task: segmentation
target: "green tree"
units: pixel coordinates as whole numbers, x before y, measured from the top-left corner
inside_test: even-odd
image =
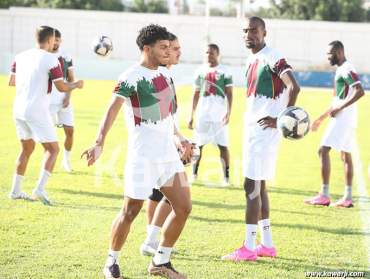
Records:
[[[146,13],[168,13],[168,11],[167,2],[163,0],[134,0],[133,5],[131,9],[131,11],[135,12]]]
[[[100,10],[123,11],[124,7],[120,0],[0,0],[0,8],[8,8],[12,6],[34,7],[47,8],[83,9],[88,10]]]
[[[271,4],[271,8],[267,9],[261,9],[258,13],[259,15],[267,17],[292,19],[309,20],[343,21],[355,22],[359,22],[367,20],[367,14],[363,7],[363,0],[284,0],[270,0]]]

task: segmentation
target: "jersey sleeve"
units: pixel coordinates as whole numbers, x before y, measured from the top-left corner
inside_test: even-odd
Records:
[[[65,57],[65,58],[67,69],[73,69],[73,60],[71,56],[67,54]]]
[[[233,86],[233,80],[232,75],[229,69],[227,68],[225,71],[225,87],[229,87]]]
[[[195,72],[194,76],[193,81],[194,79],[194,89],[196,90],[200,90],[202,84],[200,83],[202,83],[201,74],[201,70],[200,68]]]
[[[285,73],[289,71],[292,71],[292,68],[288,63],[285,57],[284,57],[277,51],[272,51],[271,55],[270,53],[268,64],[269,63],[270,70],[280,77]]]
[[[58,79],[63,79],[63,72],[59,63],[58,59],[54,56],[50,55],[50,58],[48,62],[48,70],[50,78],[53,81],[60,80]]]
[[[349,64],[345,66],[341,72],[341,74],[346,84],[351,87],[357,84],[359,84],[361,83],[359,78],[353,66]]]
[[[16,62],[14,61],[11,66],[10,73],[14,75],[16,74]]]
[[[119,80],[113,91],[113,95],[114,94],[118,97],[124,98],[128,98],[132,96],[133,95],[135,91],[135,87],[131,81],[130,82],[130,77],[125,74],[121,75],[123,76],[120,76]]]

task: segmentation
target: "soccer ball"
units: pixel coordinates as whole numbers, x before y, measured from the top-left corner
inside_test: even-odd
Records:
[[[291,106],[286,108],[283,112],[280,113],[277,119],[277,127],[280,132],[284,138],[291,139],[300,139],[304,137],[308,133],[310,126],[310,121],[308,113],[303,109],[295,106]]]
[[[97,55],[102,56],[106,56],[110,54],[113,49],[113,46],[112,41],[109,37],[105,36],[101,36],[94,40],[92,47],[93,45],[93,50]]]

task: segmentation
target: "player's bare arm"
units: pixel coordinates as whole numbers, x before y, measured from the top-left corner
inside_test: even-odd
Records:
[[[288,90],[289,99],[287,107],[295,105],[300,88],[291,71],[287,71],[280,76],[281,80],[282,80],[286,87],[286,90]],[[276,128],[277,122],[277,118],[276,118],[268,116],[259,120],[258,122],[264,129],[271,128]]]
[[[63,108],[64,108],[68,107],[70,103],[71,94],[70,90],[69,92],[65,92],[65,98],[63,100]],[[69,83],[73,83],[75,81],[73,69],[71,68],[72,69],[68,69],[67,74],[67,80]]]
[[[8,85],[11,86],[15,86],[16,84],[16,75],[14,74],[10,74],[9,76]]]
[[[63,92],[69,92],[77,88],[82,89],[84,84],[83,80],[79,80],[75,82],[69,83],[67,83],[60,79],[57,80],[53,82],[58,90],[58,91]]]
[[[225,88],[225,93],[227,100],[227,112],[223,120],[224,125],[227,125],[229,122],[231,113],[232,105],[232,95],[233,87],[231,86],[229,86]]]
[[[199,100],[200,94],[200,90],[198,89],[196,89],[193,96],[192,106],[192,110],[190,119],[188,124],[188,128],[191,129],[193,129],[193,120],[197,105]]]
[[[353,91],[354,89],[352,96],[340,106],[336,108],[332,108],[331,112],[330,110],[330,115],[331,117],[335,117],[340,111],[354,103],[360,99],[365,94],[363,89],[360,83],[356,83],[358,84],[353,85]]]
[[[107,111],[104,116],[100,126],[99,132],[94,146],[86,150],[82,153],[81,158],[86,157],[87,162],[89,166],[93,165],[100,156],[103,150],[105,139],[119,112],[124,102],[123,98],[118,97],[114,96],[109,106]]]

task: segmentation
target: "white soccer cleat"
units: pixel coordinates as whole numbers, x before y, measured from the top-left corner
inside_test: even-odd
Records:
[[[40,191],[36,189],[34,190],[33,190],[32,194],[32,198],[33,200],[37,200],[41,201],[44,205],[52,205],[50,199],[48,197],[46,192],[44,191]]]
[[[140,247],[140,251],[141,255],[146,256],[154,256],[158,247],[159,243],[160,242],[157,242],[153,243],[148,243],[150,244],[143,243]]]
[[[73,172],[72,171],[72,168],[70,163],[69,160],[64,158],[62,161],[62,166],[65,171],[69,173]]]
[[[228,180],[230,179],[224,178],[223,182],[221,183],[221,187],[227,187],[231,185],[230,181]]]
[[[197,175],[193,174],[192,174],[189,179],[189,183],[192,184],[196,181],[197,181],[198,177]]]
[[[32,200],[30,196],[24,192],[14,193],[13,192],[9,194],[9,198],[14,200],[21,199],[30,201]]]

